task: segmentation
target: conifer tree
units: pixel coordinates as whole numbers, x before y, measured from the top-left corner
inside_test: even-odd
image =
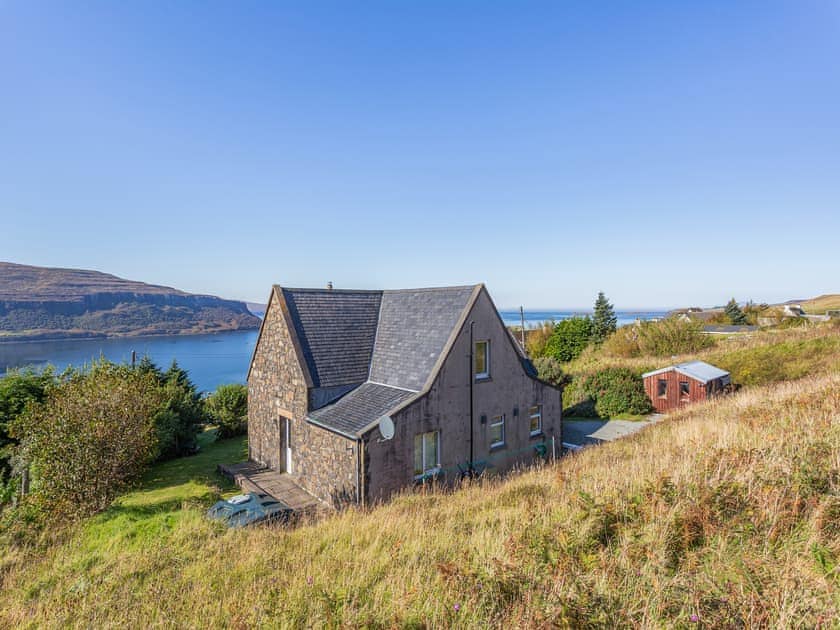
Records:
[[[725,308],[725,313],[733,325],[743,325],[747,324],[747,317],[733,297],[727,304]]]
[[[617,318],[615,314],[613,306],[605,296],[603,292],[599,292],[594,307],[594,312],[592,322],[592,332],[591,339],[593,343],[600,344],[610,335],[617,330]]]

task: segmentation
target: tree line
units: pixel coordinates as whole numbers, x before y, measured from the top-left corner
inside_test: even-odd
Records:
[[[90,513],[105,508],[118,492],[137,477],[153,462],[192,454],[198,451],[198,434],[210,425],[215,425],[217,439],[246,433],[247,427],[247,388],[241,384],[223,385],[204,398],[185,371],[175,361],[164,371],[146,356],[134,367],[101,359],[84,368],[70,368],[58,374],[52,367],[40,372],[30,369],[12,371],[0,380],[0,509],[22,494],[28,494],[26,501],[55,513],[68,515]]]

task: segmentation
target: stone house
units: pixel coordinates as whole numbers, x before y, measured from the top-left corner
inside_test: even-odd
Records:
[[[384,500],[401,488],[433,479],[452,482],[465,472],[502,471],[551,455],[552,446],[561,447],[561,390],[539,380],[533,367],[504,324],[483,283],[472,286],[385,291],[273,288],[249,371],[249,456],[252,461],[288,474],[307,491],[331,505]]]

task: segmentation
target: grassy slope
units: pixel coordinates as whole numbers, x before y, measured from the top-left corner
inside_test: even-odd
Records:
[[[695,614],[703,625],[805,626],[834,623],[840,611],[840,377],[820,363],[821,375],[799,381],[749,389],[731,397],[682,412],[628,439],[584,451],[552,466],[503,480],[486,481],[456,492],[407,495],[367,513],[352,510],[293,531],[266,529],[226,531],[203,520],[203,509],[225,488],[212,471],[216,461],[234,460],[244,454],[239,439],[212,445],[202,455],[157,466],[138,490],[122,497],[111,510],[85,522],[68,540],[31,556],[19,551],[0,559],[0,625],[58,626],[158,625],[184,627],[275,625],[475,625],[487,623],[521,626],[548,622],[608,626],[689,626]]]
[[[836,310],[840,309],[840,294],[827,294],[799,303],[806,312],[812,314],[822,314],[826,312],[826,310]]]
[[[577,375],[608,366],[624,366],[642,372],[689,360],[700,359],[731,371],[734,382],[744,385],[754,385],[799,378],[805,375],[840,368],[840,325],[832,323],[816,326],[778,331],[762,331],[750,336],[734,336],[717,340],[715,345],[700,352],[672,357],[653,357],[647,356],[632,358],[610,357],[591,347],[584,352],[581,357],[565,366],[567,374]]]

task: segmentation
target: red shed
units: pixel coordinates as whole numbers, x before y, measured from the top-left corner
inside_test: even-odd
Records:
[[[661,413],[680,408],[687,404],[707,399],[725,392],[730,388],[730,373],[702,361],[692,361],[659,369],[642,375],[646,392],[657,412]]]

